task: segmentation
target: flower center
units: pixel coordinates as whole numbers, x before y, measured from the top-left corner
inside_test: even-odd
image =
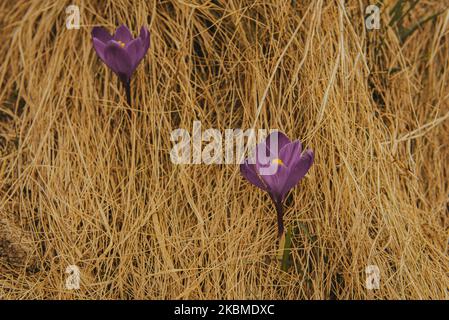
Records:
[[[121,41],[117,41],[119,45],[123,48],[125,47],[125,43]]]
[[[284,166],[284,164],[282,160],[278,158],[275,159],[274,160],[273,158],[272,163],[276,163],[275,164]]]

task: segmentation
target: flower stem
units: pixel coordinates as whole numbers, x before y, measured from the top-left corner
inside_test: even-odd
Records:
[[[283,207],[282,202],[278,201],[274,201],[276,209],[277,214],[278,230],[278,238],[282,238],[281,237],[284,232],[283,215]]]
[[[131,95],[130,80],[128,80],[123,82],[126,94],[126,97],[128,105],[131,107]]]
[[[293,234],[292,227],[288,227],[286,232],[284,241],[279,241],[281,242],[280,247],[280,251],[281,259],[280,258],[281,264],[281,270],[287,272],[289,268],[292,264],[291,257],[291,252],[292,240]]]

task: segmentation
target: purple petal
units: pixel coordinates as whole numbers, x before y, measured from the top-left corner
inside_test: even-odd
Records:
[[[104,43],[96,38],[93,38],[93,46],[97,54],[101,59],[101,60],[105,61],[104,57],[105,43]]]
[[[279,153],[279,157],[282,161],[287,167],[290,167],[300,158],[302,150],[302,146],[301,141],[297,140],[295,141],[287,144],[283,146]]]
[[[265,141],[267,148],[270,152],[271,153],[275,155],[279,153],[280,152],[275,152],[281,150],[284,146],[290,143],[291,143],[290,139],[283,133],[279,131],[275,131],[268,135]],[[276,139],[275,135],[277,135],[278,143],[277,150],[271,150],[271,138]]]
[[[144,51],[144,55],[148,49],[150,45],[150,38],[148,29],[142,26],[140,32],[139,38],[141,39],[143,45]]]
[[[95,40],[95,38],[104,43],[106,43],[111,40],[112,40],[112,37],[106,29],[102,27],[94,27],[92,31],[92,36]]]
[[[134,71],[131,60],[126,50],[120,46],[121,45],[114,41],[110,41],[106,46],[104,52],[105,63],[123,80],[128,79],[131,77],[133,71]]]
[[[274,174],[261,175],[261,179],[265,182],[273,197],[278,201],[282,202],[289,191],[302,179],[309,169],[313,162],[313,152],[310,150],[306,151],[303,155],[299,154],[302,148],[300,141],[295,141],[284,146],[281,151],[279,157],[282,161],[283,165],[278,165]]]
[[[256,163],[257,171],[262,175],[271,175],[276,172],[276,168],[269,168],[269,166],[273,165],[272,160],[279,158],[288,166],[288,162],[285,162],[281,156],[279,150],[282,150],[285,146],[290,144],[292,142],[282,133],[277,131],[271,133],[264,141],[257,145],[256,152]],[[272,145],[271,139],[277,139],[277,147],[275,151],[275,145]],[[299,157],[300,152],[296,153]]]
[[[128,28],[124,25],[121,25],[116,31],[114,35],[114,40],[116,41],[120,41],[126,44],[132,40],[133,40],[133,38],[132,34]]]
[[[277,165],[275,169],[275,173],[273,174],[261,175],[261,179],[265,182],[270,193],[275,201],[282,201],[285,195],[283,192],[285,184],[289,177],[290,171],[285,165]]]
[[[142,43],[140,38],[136,38],[127,44],[125,48],[129,56],[133,66],[133,69],[135,69],[144,56],[144,53]]]
[[[265,185],[261,179],[259,177],[256,172],[255,165],[253,164],[249,164],[246,160],[244,163],[240,165],[240,169],[241,175],[254,185],[265,191],[267,191],[267,189]]]
[[[260,167],[265,167],[271,164],[271,161],[273,158],[267,147],[266,142],[267,141],[263,141],[256,146],[255,155],[257,171],[259,172]]]
[[[292,188],[298,184],[300,180],[304,177],[309,170],[313,163],[314,159],[314,152],[311,150],[307,150],[299,159],[293,166],[288,169],[289,172],[288,177],[284,185],[282,192],[285,196]]]

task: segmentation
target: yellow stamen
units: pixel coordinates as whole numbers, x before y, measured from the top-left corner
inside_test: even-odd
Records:
[[[275,159],[274,160],[273,158],[272,163],[276,163],[275,164],[284,166],[284,164],[282,160],[278,158]]]
[[[121,41],[117,41],[122,48],[126,47],[125,46],[125,43]]]

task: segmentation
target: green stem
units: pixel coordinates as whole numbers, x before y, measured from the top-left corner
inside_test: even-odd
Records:
[[[282,251],[281,269],[282,271],[287,272],[291,264],[291,256],[292,236],[292,229],[293,228],[289,227],[286,233],[284,247],[280,249],[284,251]]]

